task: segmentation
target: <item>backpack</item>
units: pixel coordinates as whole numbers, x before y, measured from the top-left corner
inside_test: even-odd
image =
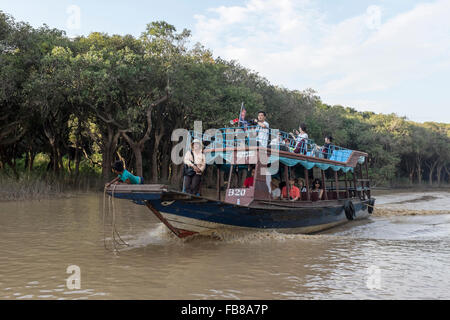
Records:
[[[185,164],[184,165],[183,172],[183,176],[187,176],[192,177],[196,175],[196,174],[195,170],[191,167]],[[191,153],[193,161],[194,163],[195,159],[192,151],[191,149]]]

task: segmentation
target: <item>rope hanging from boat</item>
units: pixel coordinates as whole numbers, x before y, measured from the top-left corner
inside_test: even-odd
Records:
[[[106,191],[107,187],[105,186],[104,190],[103,201],[103,223],[104,243],[105,249],[116,252],[118,251],[118,246],[129,246],[129,244],[124,241],[121,237],[116,227],[116,217],[115,208],[114,195],[116,186],[114,183],[112,186],[112,191],[110,195],[108,201],[108,211],[106,211]],[[111,235],[111,240],[113,245],[113,249],[108,248],[106,242],[106,220],[107,216],[111,215],[111,211],[112,212]],[[116,238],[117,235],[117,240]]]

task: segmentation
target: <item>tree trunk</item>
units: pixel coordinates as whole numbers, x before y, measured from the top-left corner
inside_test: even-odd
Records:
[[[135,160],[136,174],[141,177],[143,176],[143,168],[142,159],[142,151],[140,146],[139,145],[135,145],[132,149],[135,157]]]
[[[420,186],[422,183],[422,167],[421,158],[417,158],[416,163],[416,169],[417,173],[418,183]]]
[[[152,154],[152,166],[151,170],[152,176],[151,180],[153,183],[157,183],[158,181],[158,169],[159,165],[158,160],[158,149],[156,148],[154,148]],[[155,141],[155,145],[156,147],[156,143]]]
[[[441,178],[443,166],[442,164],[440,165],[438,165],[436,169],[437,179],[437,183],[439,187],[441,184]]]
[[[30,173],[33,169],[34,161],[36,154],[36,153],[31,150],[30,151],[30,161],[28,165],[28,170]]]
[[[450,182],[450,172],[448,168],[447,170],[447,166],[444,166],[444,169],[447,175],[447,182]]]
[[[78,119],[77,131],[76,136],[76,140],[75,149],[76,147],[75,154],[75,178],[77,181],[79,174],[79,169],[81,158],[81,152],[82,144],[81,137],[82,125],[80,120]]]
[[[111,169],[112,155],[109,148],[105,148],[102,153],[102,176],[104,181],[105,181],[109,180],[111,172]]]
[[[120,135],[120,131],[115,133],[112,127],[109,124],[108,127],[107,134],[102,144],[102,177],[105,182],[110,180],[111,172],[111,167],[113,159],[113,156],[117,149],[118,140]]]
[[[432,185],[432,181],[434,170],[435,169],[437,164],[438,164],[439,160],[437,160],[435,161],[430,164],[429,165],[426,161],[425,163],[426,165],[429,169],[429,183],[430,187]]]
[[[53,165],[53,171],[56,175],[58,172],[58,153],[56,149],[56,146],[53,145],[52,147],[53,151],[53,156],[52,158],[53,162],[52,167]]]
[[[28,150],[26,153],[25,151],[25,156],[24,169],[28,171],[29,173],[28,167],[29,169],[30,155]]]
[[[160,142],[163,136],[163,130],[159,130],[159,134],[155,136],[154,146],[152,156],[152,182],[157,183],[159,179],[159,171],[160,167],[158,159],[160,155],[159,150]]]
[[[421,185],[422,183],[422,170],[420,165],[417,166],[417,170],[418,184]]]
[[[413,171],[412,169],[409,173],[409,177],[410,185],[413,185],[414,169]]]
[[[80,152],[79,148],[77,148],[75,154],[75,178],[78,179],[79,174],[79,170],[81,158]]]
[[[168,182],[169,178],[169,170],[171,161],[170,154],[170,145],[171,144],[167,143],[163,145],[163,151],[161,157],[161,181]]]

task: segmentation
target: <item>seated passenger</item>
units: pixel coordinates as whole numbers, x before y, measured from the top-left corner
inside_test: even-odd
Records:
[[[299,178],[301,179],[298,179],[298,186],[300,191],[303,192],[307,192],[306,185],[305,187],[305,182],[303,178]]]
[[[311,192],[314,192],[318,194],[318,199],[321,200],[323,195],[324,190],[322,188],[322,183],[319,179],[315,179],[313,183],[313,186]]]
[[[289,181],[290,186],[289,199],[292,201],[296,201],[300,199],[301,197],[300,191],[295,185],[295,179],[293,178],[292,177]],[[282,190],[282,198],[284,199],[288,199],[287,192],[287,186],[284,186]]]
[[[278,131],[278,132],[277,136],[272,139],[269,145],[283,151],[287,151],[289,150],[286,143],[285,139],[283,139],[281,132]]]
[[[331,135],[329,135],[325,137],[325,143],[323,147],[322,148],[322,153],[324,158],[327,159],[331,156],[331,147],[332,141],[333,139]]]
[[[245,188],[249,188],[253,186],[254,182],[254,169],[252,169],[251,172],[251,176],[246,178],[244,182],[244,183],[243,187]]]
[[[303,122],[298,129],[301,131],[294,130],[294,133],[290,133],[293,138],[294,136],[296,143],[295,148],[293,152],[295,153],[299,153],[306,154],[307,150],[307,142],[309,137],[306,131],[306,126]]]
[[[322,146],[316,146],[314,152],[314,156],[317,157],[321,158],[328,159],[331,155],[332,150],[331,149],[332,141],[333,139],[331,135],[329,135],[325,137],[325,144]]]
[[[279,200],[281,197],[281,191],[278,184],[277,180],[273,179],[272,178],[271,185],[271,190],[272,188],[271,195],[273,200]]]

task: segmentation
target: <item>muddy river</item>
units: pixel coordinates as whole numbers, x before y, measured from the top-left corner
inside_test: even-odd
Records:
[[[178,240],[145,208],[124,200],[115,200],[116,227],[127,246],[122,246],[118,254],[111,251],[111,220],[103,218],[103,194],[80,194],[72,198],[36,201],[0,202],[0,299],[450,299],[450,193],[443,191],[428,192],[402,192],[378,194],[375,213],[368,220],[351,223],[316,235],[286,235],[275,233],[248,233],[221,231],[214,237],[195,237],[188,240]]]

